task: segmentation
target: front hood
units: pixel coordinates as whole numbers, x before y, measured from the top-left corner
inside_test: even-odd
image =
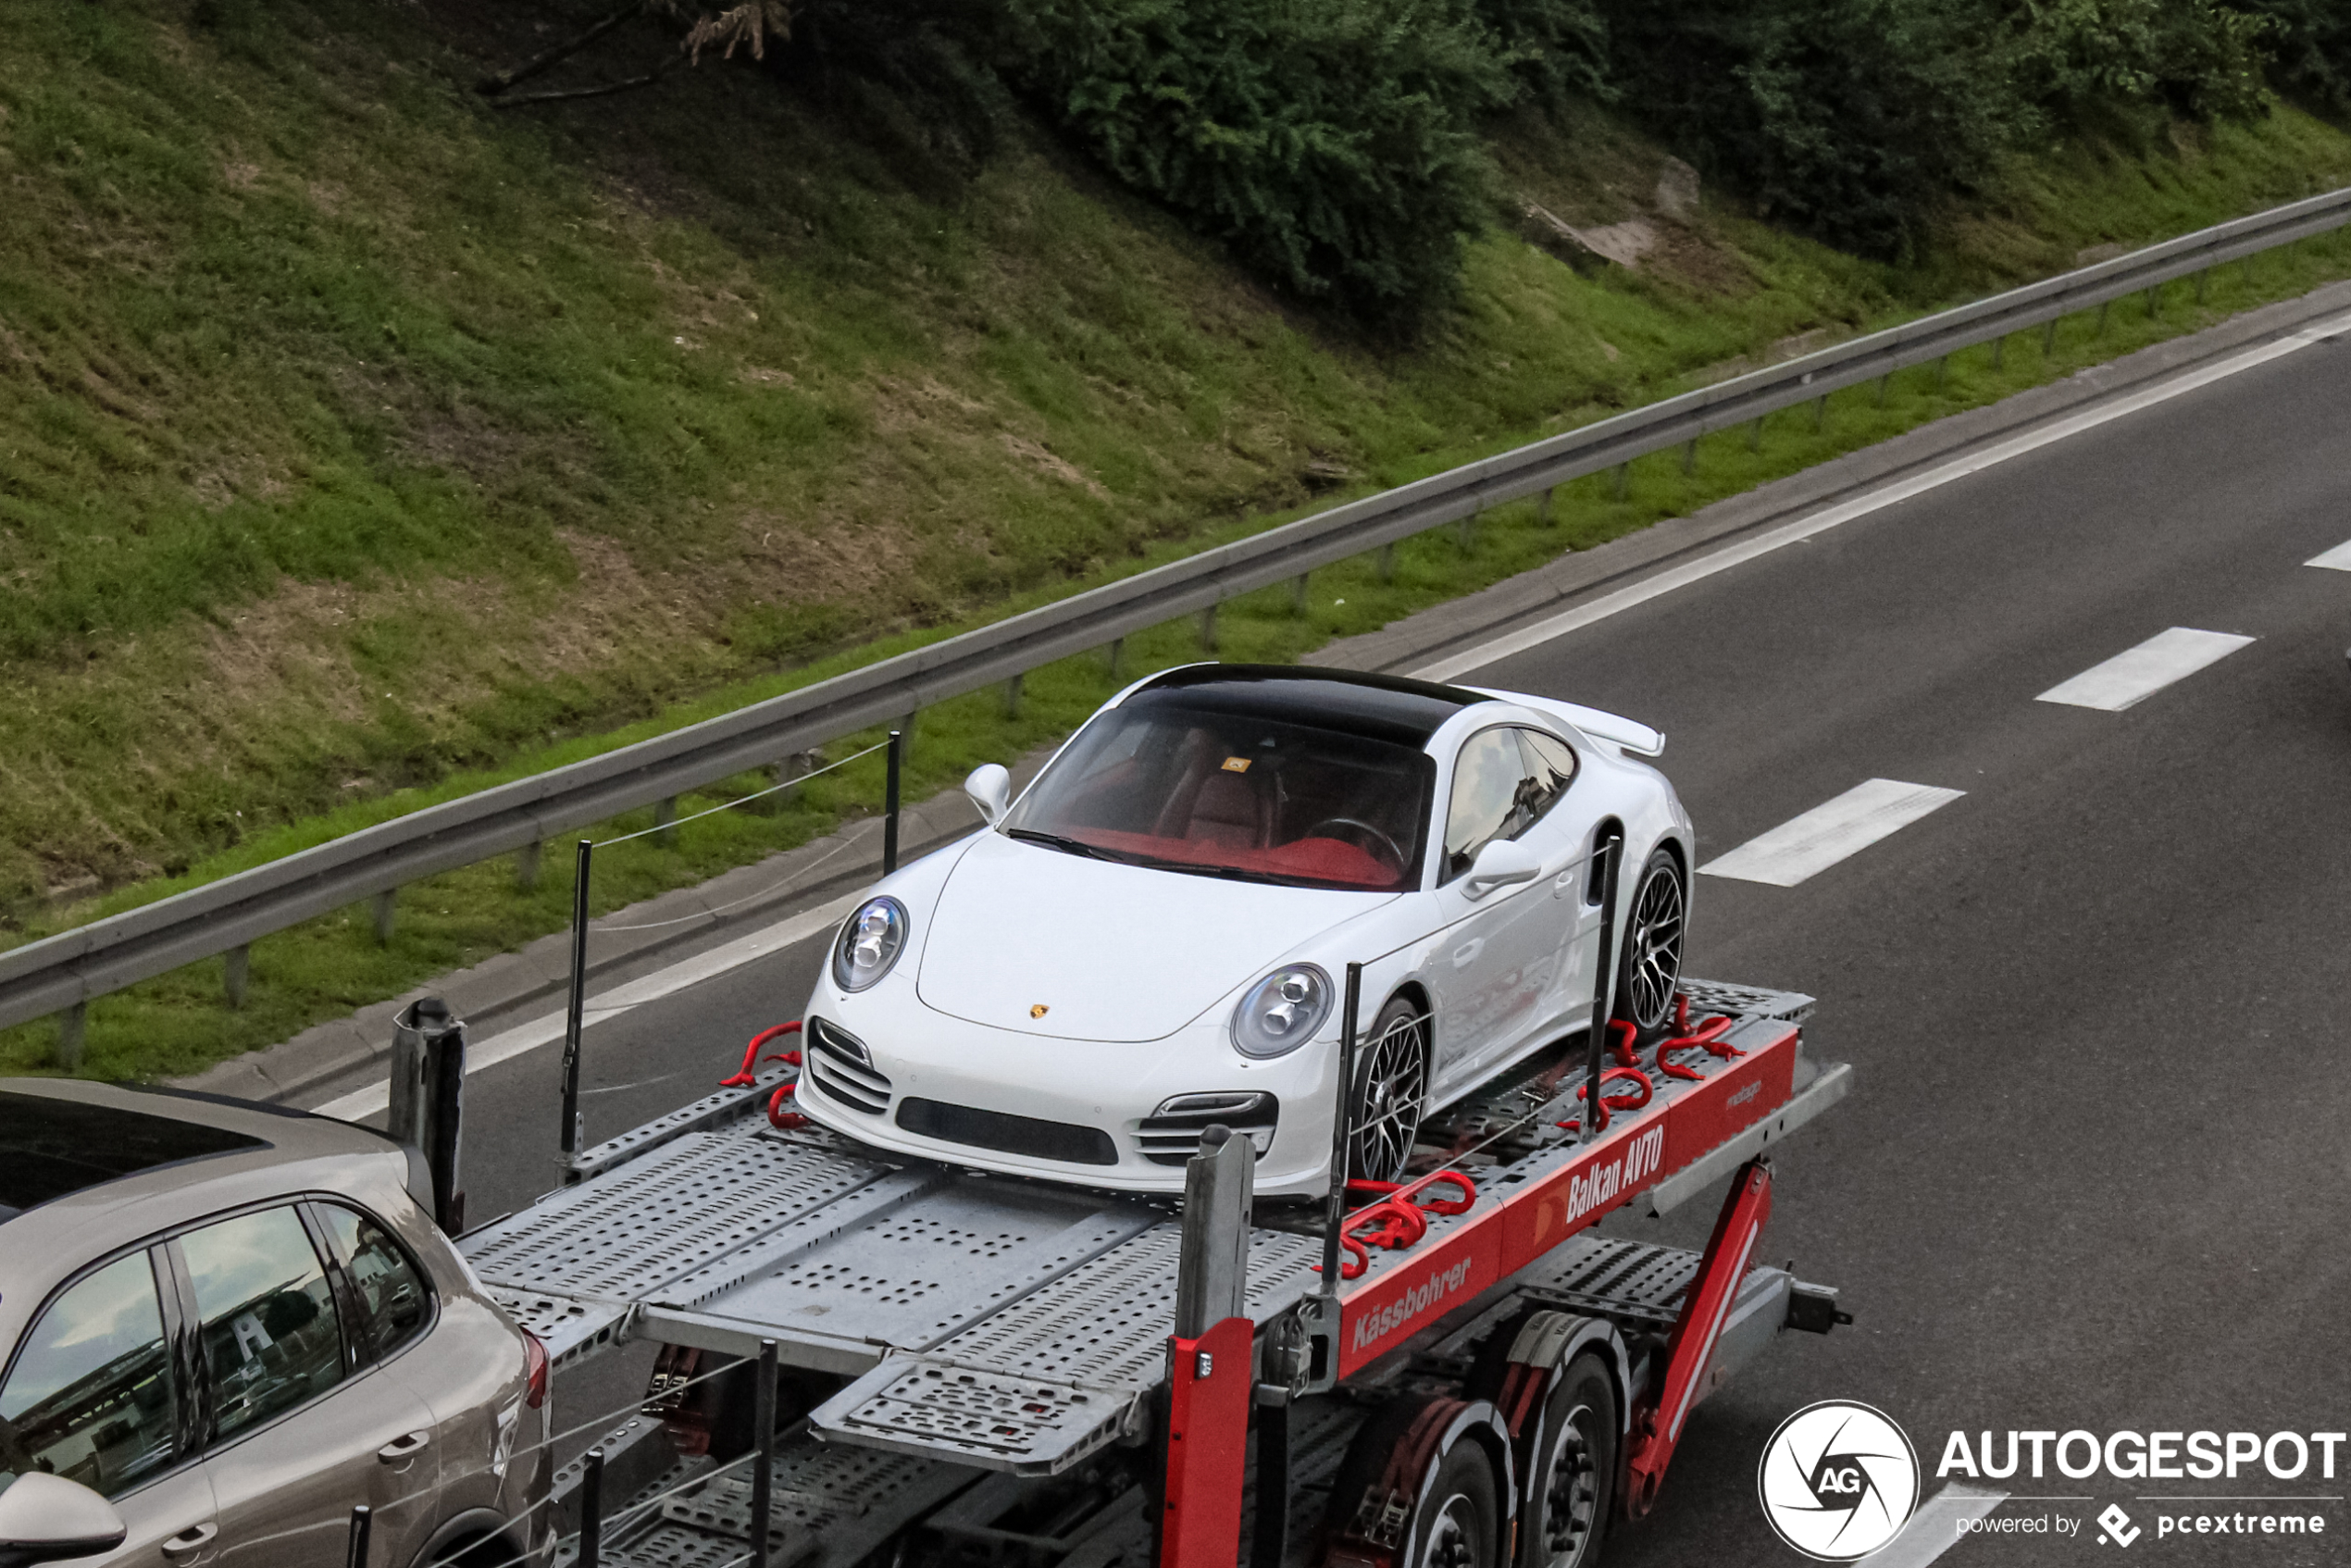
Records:
[[[1165,1038],[1331,927],[1386,903],[1398,895],[1279,887],[1093,860],[988,832],[958,860],[930,915],[918,973],[918,995],[932,1009],[969,1022],[1058,1039],[1131,1042]]]

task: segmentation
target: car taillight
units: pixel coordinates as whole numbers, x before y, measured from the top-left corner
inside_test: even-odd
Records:
[[[526,1355],[527,1403],[533,1410],[542,1407],[547,1393],[551,1363],[547,1350],[540,1339],[527,1330],[523,1330]]]

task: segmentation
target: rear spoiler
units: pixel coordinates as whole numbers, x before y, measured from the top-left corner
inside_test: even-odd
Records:
[[[1581,704],[1490,689],[1470,688],[1503,701],[1518,703],[1558,716],[1590,737],[1616,745],[1623,751],[1643,757],[1656,757],[1663,752],[1666,739],[1662,732],[1631,719]]]

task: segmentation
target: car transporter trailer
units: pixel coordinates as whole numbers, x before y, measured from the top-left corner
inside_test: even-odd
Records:
[[[643,1407],[558,1475],[562,1562],[582,1568],[1238,1568],[1304,1563],[1458,1568],[1578,1568],[1596,1561],[1611,1519],[1648,1514],[1690,1409],[1788,1326],[1820,1332],[1846,1320],[1832,1291],[1750,1260],[1773,1198],[1766,1150],[1845,1095],[1851,1069],[1808,1060],[1799,1032],[1810,997],[1686,980],[1674,1038],[1637,1050],[1621,1023],[1599,1052],[1574,1038],[1424,1126],[1412,1177],[1399,1188],[1336,1182],[1327,1205],[1251,1203],[1250,1140],[1204,1125],[1198,1146],[1162,1156],[1188,1167],[1184,1202],[1115,1195],[879,1155],[789,1114],[796,1052],[687,1107],[565,1160],[566,1186],[459,1241],[479,1278],[563,1366],[632,1341],[662,1346]],[[1727,1178],[1731,1188],[1703,1254],[1597,1234],[1602,1216],[1635,1201],[1663,1214]],[[429,1070],[411,1041],[410,1077],[442,1076],[434,1178],[453,1185],[462,1043]],[[1359,970],[1349,969],[1340,1083],[1354,1063]],[[395,1088],[395,1105],[435,1101],[435,1090]]]

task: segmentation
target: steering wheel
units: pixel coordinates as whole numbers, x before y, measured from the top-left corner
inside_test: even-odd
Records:
[[[1392,871],[1401,871],[1407,860],[1393,839],[1378,828],[1356,818],[1342,816],[1333,816],[1322,820],[1306,829],[1301,837],[1322,836],[1324,828],[1351,828],[1375,841],[1375,851],[1384,849],[1387,852],[1387,868]]]

